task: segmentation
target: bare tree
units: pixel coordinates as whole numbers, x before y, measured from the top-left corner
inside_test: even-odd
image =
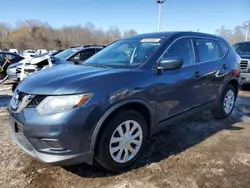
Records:
[[[136,33],[138,32],[132,29],[130,30],[128,30],[123,33],[123,38],[133,36],[139,33]]]
[[[115,26],[111,27],[106,31],[101,28],[97,28],[93,23],[87,22],[84,26],[80,25],[72,26],[65,26],[59,29],[52,28],[48,23],[44,23],[37,20],[28,20],[26,21],[17,23],[16,27],[14,29],[10,29],[5,23],[0,24],[0,49],[18,48],[21,51],[27,49],[37,49],[41,48],[52,49],[64,49],[74,45],[86,45],[97,44],[106,45],[110,43],[123,37],[131,36],[137,33],[135,30],[128,30],[123,33]]]
[[[237,42],[243,41],[245,40],[246,30],[247,28],[246,23],[250,23],[250,19],[249,21],[247,21],[241,24],[236,26],[235,28],[231,30],[232,29],[227,29],[223,26],[219,29],[216,30],[216,34],[217,34],[223,37],[228,40],[231,44],[233,44]]]

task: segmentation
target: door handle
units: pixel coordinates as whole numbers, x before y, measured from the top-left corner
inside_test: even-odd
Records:
[[[200,78],[200,74],[199,71],[196,71],[194,74],[194,78],[196,79]]]
[[[228,67],[228,65],[227,64],[223,64],[222,67],[223,69],[227,69]]]

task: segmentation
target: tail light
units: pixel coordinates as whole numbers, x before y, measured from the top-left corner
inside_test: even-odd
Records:
[[[233,75],[237,76],[241,75],[240,74],[239,70],[233,70]]]

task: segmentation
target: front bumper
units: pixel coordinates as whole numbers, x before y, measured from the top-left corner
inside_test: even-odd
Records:
[[[248,73],[241,73],[240,76],[240,83],[243,84],[250,84],[250,72]]]
[[[93,153],[91,152],[82,153],[78,154],[68,155],[54,155],[42,153],[35,150],[21,133],[17,133],[13,131],[13,136],[16,143],[25,153],[34,158],[36,158],[43,162],[44,162],[51,165],[66,166],[71,165],[80,164],[84,162],[91,164],[92,164],[93,158]]]
[[[8,111],[10,115],[9,117],[14,139],[17,144],[24,152],[33,157],[38,159],[43,162],[52,165],[64,166],[73,165],[84,163],[92,164],[93,160],[94,152],[90,150],[90,136],[86,134],[88,134],[88,130],[85,130],[84,125],[84,121],[85,117],[82,113],[85,109],[77,109],[59,114],[47,115],[43,116],[36,114],[35,109],[31,108],[25,108],[22,112],[18,113],[13,113],[9,106]],[[58,144],[63,147],[60,149],[51,149],[51,146],[44,144],[43,139],[51,139],[56,140]],[[86,111],[84,114],[87,116],[88,114]]]

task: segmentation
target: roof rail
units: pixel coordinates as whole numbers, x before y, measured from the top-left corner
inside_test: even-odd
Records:
[[[107,47],[104,45],[85,45],[82,47]]]
[[[81,45],[77,46],[72,46],[68,48],[73,48],[82,47],[84,46],[79,46]]]
[[[103,47],[103,48],[107,46],[103,45],[86,45],[82,46],[78,45],[80,46],[72,46],[68,48],[77,48],[81,47],[85,48],[90,47]]]

